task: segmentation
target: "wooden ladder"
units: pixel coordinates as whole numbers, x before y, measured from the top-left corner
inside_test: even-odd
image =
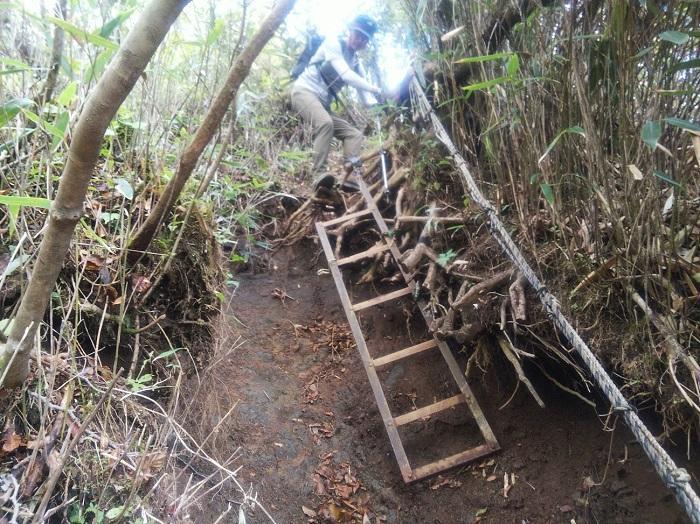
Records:
[[[353,334],[391,445],[404,481],[409,484],[457,466],[462,465],[496,451],[501,448],[448,345],[443,341],[433,338],[407,348],[376,358],[370,355],[357,315],[359,311],[403,297],[413,295],[416,283],[410,279],[400,261],[400,253],[366,185],[360,176],[355,176],[366,205],[366,210],[348,214],[330,220],[316,223],[316,228],[342,304]],[[377,373],[377,369],[436,348],[440,351],[460,392],[454,396],[397,416],[391,413],[386,396]],[[402,426],[419,420],[464,403],[468,407],[484,440],[483,444],[457,453],[416,468],[411,467],[398,430]],[[342,277],[341,267],[389,250],[406,283],[406,287],[362,302],[352,303]],[[366,251],[336,259],[328,237],[327,228],[355,218],[370,215],[375,221],[383,240]],[[427,325],[432,321],[431,314],[424,301],[418,300],[418,306]]]

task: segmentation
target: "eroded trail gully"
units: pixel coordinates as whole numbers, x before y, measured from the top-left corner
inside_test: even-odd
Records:
[[[317,272],[326,266],[319,247],[310,242],[278,252],[265,274],[239,274],[240,285],[230,298],[214,365],[198,388],[190,384],[193,409],[190,424],[206,435],[235,403],[236,407],[208,443],[222,460],[240,447],[240,479],[257,490],[261,501],[279,523],[351,522],[470,523],[685,523],[687,519],[620,421],[613,432],[606,431],[590,406],[565,395],[535,373],[531,374],[547,408],[541,409],[522,386],[507,406],[515,384],[512,369],[495,363],[484,372],[473,372],[469,380],[503,449],[492,457],[408,487],[402,481],[330,275]],[[391,403],[403,411],[432,402],[444,379],[425,358],[403,360],[381,377],[390,392]],[[409,453],[416,457],[433,454],[437,443],[447,452],[470,437],[463,420],[447,417],[419,424],[409,437]],[[416,336],[404,308],[386,305],[365,320],[368,342],[407,346]],[[199,522],[214,522],[236,497],[223,487],[193,517]],[[259,512],[246,514],[247,522],[267,522]]]

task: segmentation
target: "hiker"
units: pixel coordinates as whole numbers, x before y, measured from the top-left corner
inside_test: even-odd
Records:
[[[304,121],[311,123],[313,130],[313,189],[332,188],[335,183],[335,177],[325,171],[331,140],[334,136],[343,142],[345,162],[357,166],[363,141],[363,134],[348,122],[330,113],[330,103],[344,85],[348,84],[357,89],[360,97],[366,105],[374,105],[377,101],[373,95],[381,95],[381,90],[364,79],[364,75],[356,55],[357,51],[364,49],[377,30],[377,23],[367,15],[359,15],[349,24],[349,32],[345,38],[325,38],[294,83],[291,95],[292,108],[299,114]]]

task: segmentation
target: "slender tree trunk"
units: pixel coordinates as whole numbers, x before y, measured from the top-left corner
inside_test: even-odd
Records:
[[[201,154],[216,133],[228,108],[234,99],[240,86],[247,76],[255,59],[294,6],[296,0],[279,0],[251,40],[236,58],[229,72],[226,82],[217,95],[206,115],[202,124],[181,156],[176,174],[168,183],[155,207],[131,240],[129,259],[132,263],[148,248],[159,227],[165,220],[167,214],[179,196],[185,184],[191,175]]]
[[[30,351],[33,345],[34,335],[43,318],[48,302],[70,243],[75,226],[83,212],[83,204],[105,131],[118,109],[132,89],[172,24],[189,0],[153,0],[145,9],[135,26],[129,34],[112,62],[90,95],[75,128],[67,162],[59,184],[57,195],[49,214],[48,228],[42,239],[33,273],[14,319],[7,341],[0,344],[0,386],[12,386],[21,384],[27,376]]]
[[[53,36],[52,55],[51,53],[50,68],[47,77],[43,95],[42,96],[42,105],[49,101],[53,95],[57,80],[64,44],[64,31],[60,26],[56,26],[54,30]],[[57,0],[56,5],[57,10],[56,17],[67,19],[67,0]]]

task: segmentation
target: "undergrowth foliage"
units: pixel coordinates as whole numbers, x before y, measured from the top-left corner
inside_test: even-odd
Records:
[[[181,207],[174,210],[166,229],[138,264],[125,264],[125,248],[136,226],[150,213],[161,187],[173,173],[179,153],[194,132],[216,86],[250,32],[247,2],[218,12],[214,2],[203,12],[185,14],[186,20],[171,33],[108,128],[102,142],[90,192],[36,341],[29,379],[17,390],[0,389],[0,520],[36,522],[48,519],[73,522],[188,520],[189,508],[211,489],[213,477],[223,475],[240,494],[235,507],[256,507],[255,493],[238,484],[234,472],[210,456],[177,420],[180,381],[206,367],[212,342],[211,330],[223,297],[219,249],[212,232],[212,207],[196,196],[197,186],[187,188]],[[0,83],[9,98],[0,100],[0,340],[4,342],[33,267],[50,205],[74,138],[70,133],[90,91],[118,49],[141,6],[132,1],[111,5],[78,5],[59,0],[53,17],[12,5],[0,5]],[[183,472],[195,460],[209,469],[205,479],[193,479]],[[207,150],[208,161],[222,147]],[[47,67],[60,74],[44,78]],[[194,80],[183,85],[183,75]],[[202,182],[207,171],[197,173]],[[226,122],[235,120],[234,110]]]
[[[288,37],[271,41],[194,169],[194,177],[158,239],[135,267],[125,264],[125,246],[175,172],[179,155],[192,138],[236,55],[254,33],[257,14],[247,0],[228,10],[204,0],[169,35],[104,135],[91,191],[39,335],[28,382],[19,391],[0,390],[0,500],[7,519],[50,518],[72,522],[188,520],[188,510],[227,482],[237,490],[236,509],[260,506],[253,490],[236,483],[237,455],[219,461],[209,435],[191,434],[177,419],[182,373],[206,379],[209,355],[197,350],[211,345],[211,324],[223,299],[222,281],[235,286],[236,276],[220,271],[217,237],[231,262],[255,269],[285,233],[283,218],[307,196],[308,132],[285,108],[286,72],[299,45]],[[404,14],[388,8],[389,24],[424,60],[416,67],[429,88],[431,97],[487,193],[549,285],[637,406],[653,405],[662,416],[664,437],[675,431],[697,432],[700,409],[698,346],[700,267],[700,78],[698,67],[697,3],[691,1],[573,2],[403,0]],[[136,1],[81,3],[58,0],[50,13],[27,11],[11,3],[0,6],[0,150],[0,343],[28,280],[51,201],[72,140],[71,127],[141,7]],[[472,269],[502,270],[504,260],[480,223],[439,143],[404,114],[385,138],[397,189],[408,179],[403,204],[409,215],[437,201],[458,218],[437,234],[432,278],[439,282],[436,268],[450,268],[466,279]],[[569,365],[584,385],[586,376],[549,328],[542,322],[530,330],[530,346]],[[478,339],[467,373],[489,361],[487,337]],[[490,306],[480,320],[495,326],[501,312]],[[349,104],[346,110],[360,127],[372,124]],[[440,298],[455,298],[448,285]],[[309,229],[299,228],[295,237],[307,237]],[[463,258],[470,249],[475,253],[468,264]]]
[[[700,77],[697,73],[697,6],[690,2],[575,2],[570,4],[525,2],[514,4],[427,2],[432,8],[420,9],[427,3],[406,1],[408,12],[422,15],[413,22],[432,37],[426,51],[439,58],[428,73],[440,81],[431,84],[434,102],[451,125],[452,135],[474,165],[481,184],[516,231],[518,237],[567,309],[580,321],[591,344],[624,383],[627,394],[641,404],[651,403],[663,416],[665,436],[676,429],[697,430],[700,396],[698,385],[698,310],[700,214]],[[439,37],[459,28],[441,42]]]

